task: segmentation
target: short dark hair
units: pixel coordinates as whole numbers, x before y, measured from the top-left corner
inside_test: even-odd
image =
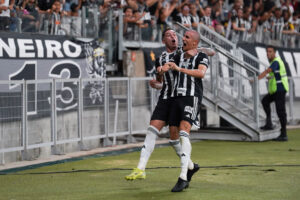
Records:
[[[70,7],[70,8],[72,12],[76,12],[76,9],[78,5],[74,3],[72,3]]]
[[[168,27],[162,32],[162,37],[163,39],[167,31],[171,30],[174,31],[172,28]]]
[[[266,49],[271,48],[276,52],[276,50],[275,46],[271,45],[267,45],[266,48]]]
[[[133,8],[129,6],[125,6],[127,7],[124,7],[124,12],[128,11],[126,10],[129,9],[133,10]]]

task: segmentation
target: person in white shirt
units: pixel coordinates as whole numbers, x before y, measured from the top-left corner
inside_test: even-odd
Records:
[[[0,30],[4,30],[7,31],[9,30],[10,20],[10,10],[12,10],[15,2],[15,0],[1,0],[0,3]]]

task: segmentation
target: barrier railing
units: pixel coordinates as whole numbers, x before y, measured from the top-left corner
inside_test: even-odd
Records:
[[[40,155],[32,153],[33,149],[40,148],[39,153],[51,152],[55,154],[59,154],[70,151],[72,146],[75,150],[95,148],[101,144],[106,145],[118,144],[119,139],[130,141],[132,135],[145,133],[156,101],[156,92],[147,84],[151,78],[142,78],[118,78],[96,79],[63,79],[16,81],[0,81],[0,162],[5,163],[3,155],[10,152],[22,152],[21,156],[15,153],[16,159],[35,159]],[[258,93],[258,82],[256,77],[253,82],[249,82],[255,76],[255,72],[244,68],[234,57],[228,57],[225,51],[219,50],[214,64],[210,66],[207,75],[203,81],[205,95],[215,100],[227,107],[229,112],[234,115],[238,113],[239,118],[248,117],[259,124],[260,117],[258,106],[260,105]],[[299,112],[296,111],[300,107],[299,100],[299,92],[293,88],[300,80],[293,78],[290,82],[290,90],[287,100],[287,111],[289,124],[298,124],[300,120]]]
[[[11,152],[22,152],[23,159],[33,159],[27,157],[27,152],[32,149],[44,147],[45,148],[51,148],[54,154],[64,153],[66,148],[60,145],[75,143],[79,146],[77,149],[91,148],[93,146],[99,146],[101,138],[104,145],[116,144],[116,138],[129,136],[137,134],[145,133],[149,124],[150,118],[155,102],[153,98],[153,89],[149,86],[148,81],[153,78],[108,78],[106,79],[61,79],[45,80],[11,81],[0,81],[0,149],[0,154]],[[64,85],[72,86],[72,91],[65,88]]]
[[[208,72],[209,77],[205,82],[207,91],[209,91],[214,94],[214,98],[218,97],[222,99],[238,109],[238,104],[241,104],[243,108],[239,109],[241,113],[249,114],[255,122],[260,122],[260,116],[264,116],[264,115],[260,101],[261,95],[259,89],[259,84],[257,78],[261,67],[268,68],[267,64],[262,62],[246,51],[240,48],[236,48],[236,45],[210,29],[204,25],[199,25],[198,30],[202,34],[201,41],[201,46],[211,47],[214,48],[217,54],[214,57],[210,58],[211,67]],[[297,83],[297,77],[290,78],[290,91],[288,95],[289,103],[287,104],[289,109],[288,112],[289,116],[288,116],[290,123],[295,123],[293,110],[294,103],[298,101],[299,94],[293,86]],[[183,29],[187,29],[179,24],[178,24]],[[295,99],[294,93],[298,94]],[[254,82],[250,82],[250,80],[254,80]],[[260,84],[264,84],[262,81]],[[276,112],[275,109],[272,111]]]

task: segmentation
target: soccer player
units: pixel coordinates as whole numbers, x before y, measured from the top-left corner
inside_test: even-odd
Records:
[[[125,180],[146,179],[145,167],[153,151],[155,146],[156,138],[162,128],[168,123],[169,119],[171,101],[170,98],[173,90],[174,80],[174,76],[171,70],[164,73],[157,73],[157,80],[150,81],[150,85],[155,88],[159,89],[161,88],[159,99],[151,118],[150,125],[148,128],[144,144],[141,151],[140,158],[137,168],[134,168],[131,174],[125,176]],[[166,47],[166,51],[163,52],[160,57],[156,59],[156,64],[157,71],[161,72],[161,69],[163,65],[171,60],[180,49],[178,46],[178,38],[175,32],[171,29],[166,29],[162,35],[164,43]],[[170,140],[169,142],[176,152],[179,157],[181,156],[181,146],[179,140],[178,128],[179,124],[172,123],[174,124],[169,127],[170,133]],[[190,180],[194,173],[198,171],[200,167],[196,163],[195,165],[190,159],[188,162],[188,180]],[[160,87],[162,82],[162,88]]]
[[[199,33],[193,30],[189,30],[185,32],[183,39],[183,53],[178,54],[174,57],[173,62],[166,63],[162,68],[162,72],[165,72],[171,69],[175,72],[174,88],[171,100],[172,103],[169,121],[170,126],[176,125],[180,121],[179,130],[181,145],[181,172],[177,182],[171,191],[174,192],[180,192],[189,186],[188,169],[188,165],[191,154],[191,145],[189,136],[192,125],[197,118],[203,95],[203,90],[202,79],[204,77],[208,67],[208,58],[206,54],[198,51],[197,48],[200,41],[200,37]]]

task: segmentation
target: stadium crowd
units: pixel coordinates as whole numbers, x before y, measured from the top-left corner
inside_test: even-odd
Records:
[[[298,0],[205,0],[0,0],[0,30],[11,31],[17,31],[18,25],[22,32],[40,32],[45,29],[47,34],[64,34],[61,28],[63,24],[68,24],[68,29],[73,29],[72,34],[79,36],[81,31],[81,21],[83,9],[96,9],[100,30],[102,25],[107,23],[108,13],[110,9],[114,10],[123,9],[123,29],[125,39],[136,39],[137,34],[142,34],[142,38],[148,40],[155,40],[153,32],[159,30],[161,31],[175,22],[179,22],[186,27],[196,29],[199,23],[205,24],[211,29],[226,37],[234,42],[241,41],[246,41],[263,42],[268,43],[272,40],[274,44],[292,47],[298,46],[300,42],[298,41],[300,17],[300,8]],[[114,20],[118,19],[118,12],[113,12]]]

